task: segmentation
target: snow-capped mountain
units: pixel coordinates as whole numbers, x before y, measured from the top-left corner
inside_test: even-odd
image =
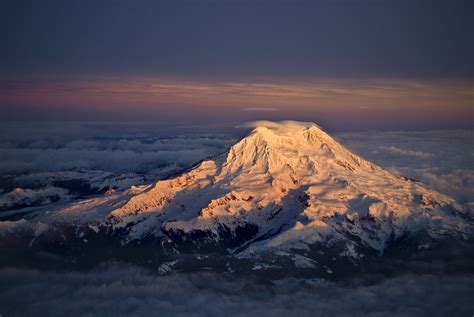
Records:
[[[149,236],[170,238],[175,241],[190,240],[196,243],[223,242],[241,251],[243,247],[253,251],[273,249],[285,250],[294,249],[307,249],[309,245],[320,242],[345,241],[349,250],[357,243],[381,253],[391,241],[423,232],[432,237],[448,235],[460,236],[471,233],[472,228],[471,215],[451,198],[424,187],[415,181],[394,175],[350,152],[314,124],[259,122],[254,130],[223,155],[203,162],[189,171],[175,178],[160,181],[151,189],[130,199],[125,205],[111,212],[109,216],[115,227],[128,227],[128,240],[138,239]]]
[[[296,269],[313,269],[318,267],[330,274],[343,261],[355,264],[371,257],[380,257],[402,244],[408,244],[410,250],[423,250],[442,240],[472,241],[474,222],[472,212],[456,203],[452,198],[424,187],[421,183],[391,173],[349,151],[315,124],[286,121],[278,123],[261,121],[256,123],[253,131],[223,154],[204,161],[176,177],[160,180],[153,185],[138,187],[62,207],[46,216],[39,216],[35,229],[41,224],[40,234],[45,234],[44,223],[70,223],[73,218],[84,227],[75,227],[73,236],[97,240],[101,235],[118,239],[122,247],[151,244],[162,250],[159,254],[160,271],[167,272],[178,266],[197,266],[190,260],[175,259],[177,254],[195,254],[193,261],[201,261],[211,254],[219,254],[221,261],[202,262],[207,266],[223,265],[230,271],[236,270],[236,263],[247,263],[252,270],[283,268],[289,260]]]

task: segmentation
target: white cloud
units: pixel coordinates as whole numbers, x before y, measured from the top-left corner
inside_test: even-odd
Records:
[[[422,151],[408,150],[402,149],[392,146],[380,146],[380,149],[385,150],[398,154],[402,155],[419,157],[424,158],[428,158],[433,156],[432,154],[423,152]]]
[[[278,111],[278,109],[269,107],[254,107],[252,108],[245,108],[241,109],[242,111],[259,112],[267,112]]]
[[[235,141],[231,136],[223,134],[211,135],[207,133],[194,132],[183,135],[175,133],[174,129],[170,128],[165,132],[147,127],[134,126],[116,127],[112,124],[106,124],[102,127],[94,126],[93,130],[87,125],[81,125],[70,127],[66,124],[49,127],[45,126],[16,127],[12,130],[0,131],[5,132],[0,139],[0,173],[5,174],[57,171],[78,168],[93,169],[116,172],[147,172],[161,166],[172,164],[182,167],[186,167],[209,156],[223,151]]]
[[[451,196],[463,204],[474,204],[474,130],[448,130],[447,131],[389,132],[370,131],[366,132],[340,133],[335,136],[350,149],[367,159],[398,174],[419,180],[435,190]]]

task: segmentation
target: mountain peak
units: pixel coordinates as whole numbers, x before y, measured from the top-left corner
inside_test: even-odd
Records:
[[[290,120],[276,122],[260,120],[261,121],[252,121],[240,126],[240,127],[253,128],[252,133],[255,133],[265,135],[270,135],[285,136],[294,136],[303,131],[307,130],[316,131],[321,130],[319,126],[312,122],[308,122],[288,121]]]
[[[328,143],[335,146],[337,143],[313,123],[307,123],[291,121],[276,122],[264,121],[259,121],[249,124],[254,128],[250,134],[231,147],[228,153],[223,169],[223,173],[227,175],[232,174],[235,176],[243,172],[251,174],[265,173],[272,177],[276,178],[284,172],[290,171],[294,174],[297,170],[314,173],[314,164],[313,160],[320,160],[319,154],[328,151]],[[315,144],[322,146],[321,151],[314,147]]]
[[[56,240],[63,249],[64,234],[77,235],[77,245],[83,246],[98,241],[91,250],[95,258],[102,241],[114,241],[118,238],[123,246],[153,245],[152,257],[158,261],[165,260],[175,264],[182,260],[182,267],[219,267],[233,271],[236,266],[253,271],[257,267],[286,271],[293,263],[297,270],[315,270],[329,275],[338,270],[344,274],[349,264],[358,272],[361,262],[380,264],[374,257],[386,254],[389,265],[392,256],[412,244],[407,254],[428,248],[444,238],[458,240],[472,238],[474,234],[474,216],[471,211],[456,204],[453,199],[427,188],[421,183],[395,175],[351,152],[315,124],[290,121],[277,122],[261,121],[248,124],[253,130],[224,153],[213,157],[174,177],[159,180],[155,183],[114,192],[97,198],[77,202],[61,210],[58,216],[52,215],[47,225],[55,226],[56,219],[62,220],[72,215],[87,227],[67,227],[48,231],[62,234]],[[43,234],[45,223],[39,222],[27,237]],[[15,190],[14,195],[25,196],[22,190]],[[123,248],[127,258],[131,249]],[[106,236],[98,239],[98,234]]]
[[[327,143],[335,145],[337,142],[320,128],[316,123],[310,122],[286,121],[275,122],[269,121],[254,121],[241,126],[244,127],[249,127],[253,129],[249,136],[258,135],[259,139],[272,142],[277,142],[280,137],[280,141],[285,140],[294,139],[294,142],[290,142],[288,143],[297,145],[298,141],[303,141],[302,138],[312,145]]]
[[[294,175],[300,175],[299,179],[310,182],[315,174],[337,175],[341,169],[352,171],[360,167],[368,169],[381,170],[374,165],[351,153],[314,123],[290,121],[275,122],[265,121],[258,121],[246,125],[254,128],[251,133],[229,149],[223,171],[227,174],[240,174],[244,171],[249,174],[266,173],[276,179],[290,171]]]
[[[235,247],[249,246],[256,242],[254,248],[261,250],[269,248],[305,248],[314,243],[331,243],[336,240],[382,252],[390,241],[423,230],[435,236],[450,232],[457,232],[455,228],[462,223],[456,215],[458,209],[451,198],[392,174],[352,153],[326,133],[316,124],[291,121],[276,122],[260,121],[245,125],[253,128],[252,132],[230,148],[226,154],[214,160],[203,161],[198,167],[174,179],[158,181],[153,188],[135,197],[109,215],[124,228],[134,223],[130,230],[130,240],[152,233],[169,237],[202,235],[206,241],[219,240],[224,236],[233,241]]]

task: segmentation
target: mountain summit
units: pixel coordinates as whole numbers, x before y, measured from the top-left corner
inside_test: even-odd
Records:
[[[108,191],[100,195],[60,205],[54,210],[47,206],[28,213],[21,220],[0,222],[0,234],[13,233],[0,240],[0,250],[19,252],[19,241],[25,241],[23,254],[31,255],[31,262],[62,267],[93,264],[118,259],[158,267],[160,272],[206,270],[210,269],[231,272],[267,272],[272,279],[279,273],[321,277],[334,277],[366,270],[382,270],[386,267],[408,265],[410,258],[417,264],[422,259],[430,263],[442,257],[443,265],[457,259],[456,253],[471,257],[474,222],[472,211],[457,204],[452,198],[427,188],[422,183],[393,174],[351,152],[313,123],[260,121],[252,124],[253,130],[225,153],[204,161],[175,177],[160,180],[153,184]],[[456,261],[454,265],[469,267],[469,261]],[[60,256],[46,259],[40,254],[52,254]],[[31,248],[43,252],[30,252]],[[447,255],[446,249],[455,253]]]
[[[398,241],[423,236],[423,241],[447,236],[462,237],[472,233],[472,217],[449,197],[429,189],[418,182],[391,173],[349,151],[315,124],[287,121],[278,123],[262,121],[256,124],[252,132],[233,146],[223,155],[202,162],[194,168],[175,178],[159,181],[150,189],[130,199],[126,204],[110,213],[108,217],[114,228],[127,230],[126,242],[153,237],[169,242],[179,251],[184,244],[187,250],[201,250],[214,246],[240,257],[257,256],[262,253],[308,250],[318,245],[327,248],[338,245],[341,254],[358,258],[366,252],[382,255],[388,246]]]

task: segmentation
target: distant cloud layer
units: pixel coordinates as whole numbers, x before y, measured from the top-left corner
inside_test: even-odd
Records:
[[[337,138],[352,150],[366,158],[398,174],[422,181],[430,187],[441,192],[452,196],[461,203],[474,205],[474,130],[446,130],[442,131],[406,132],[401,131],[395,132],[362,132],[337,134]]]
[[[148,315],[167,316],[302,316],[471,316],[474,306],[472,302],[473,276],[438,277],[432,276],[403,276],[385,280],[375,277],[377,284],[365,286],[363,279],[358,283],[345,286],[317,280],[302,282],[291,280],[274,281],[276,285],[260,284],[250,279],[232,277],[210,273],[161,276],[134,267],[126,268],[112,266],[106,269],[89,272],[69,272],[60,273],[13,269],[0,269],[0,311],[3,316],[142,316]]]
[[[414,105],[435,109],[446,104],[446,100],[450,100],[450,111],[471,106],[472,90],[472,82],[465,80],[461,81],[449,80],[440,81],[428,80],[386,80],[314,79],[310,80],[304,79],[288,81],[257,80],[225,81],[216,82],[208,81],[180,81],[163,78],[112,78],[90,79],[85,80],[81,79],[49,80],[0,80],[0,95],[4,104],[16,105],[33,104],[39,106],[43,104],[56,105],[78,105],[78,100],[82,101],[82,105],[108,105],[112,108],[126,104],[135,108],[143,105],[188,104],[206,106],[219,106],[259,104],[270,102],[293,108],[298,105],[314,105],[318,102],[323,102],[328,106],[341,106],[347,109],[353,106],[365,108],[371,105],[375,108],[398,107],[408,109]],[[273,109],[269,106],[257,106],[246,109]]]
[[[250,78],[236,81],[179,80],[159,77],[119,78],[104,78],[37,80],[18,79],[0,80],[0,119],[28,120],[76,118],[100,120],[134,119],[147,120],[151,116],[158,120],[187,120],[191,122],[202,121],[220,121],[232,119],[239,121],[255,120],[264,111],[275,120],[293,119],[310,120],[323,119],[337,127],[354,125],[354,118],[366,125],[382,122],[397,122],[399,127],[416,127],[426,123],[426,115],[434,126],[451,126],[455,123],[464,127],[473,126],[468,119],[471,113],[473,93],[472,82],[465,80],[447,80],[369,79],[365,80],[345,79],[279,79],[267,80]]]
[[[401,149],[393,146],[388,147],[386,146],[381,146],[380,149],[385,150],[392,152],[396,154],[408,156],[413,156],[417,157],[426,158],[432,157],[432,154],[423,152],[422,151],[408,150]]]
[[[96,125],[76,125],[70,126],[66,124],[50,127],[42,125],[37,126],[14,128],[15,133],[11,133],[6,127],[0,141],[0,173],[14,173],[58,171],[77,168],[94,169],[116,172],[148,172],[167,165],[173,165],[177,168],[187,167],[191,164],[225,150],[234,140],[228,135],[197,133],[181,135],[174,130],[169,129],[167,134],[137,126],[116,127],[112,124]]]

